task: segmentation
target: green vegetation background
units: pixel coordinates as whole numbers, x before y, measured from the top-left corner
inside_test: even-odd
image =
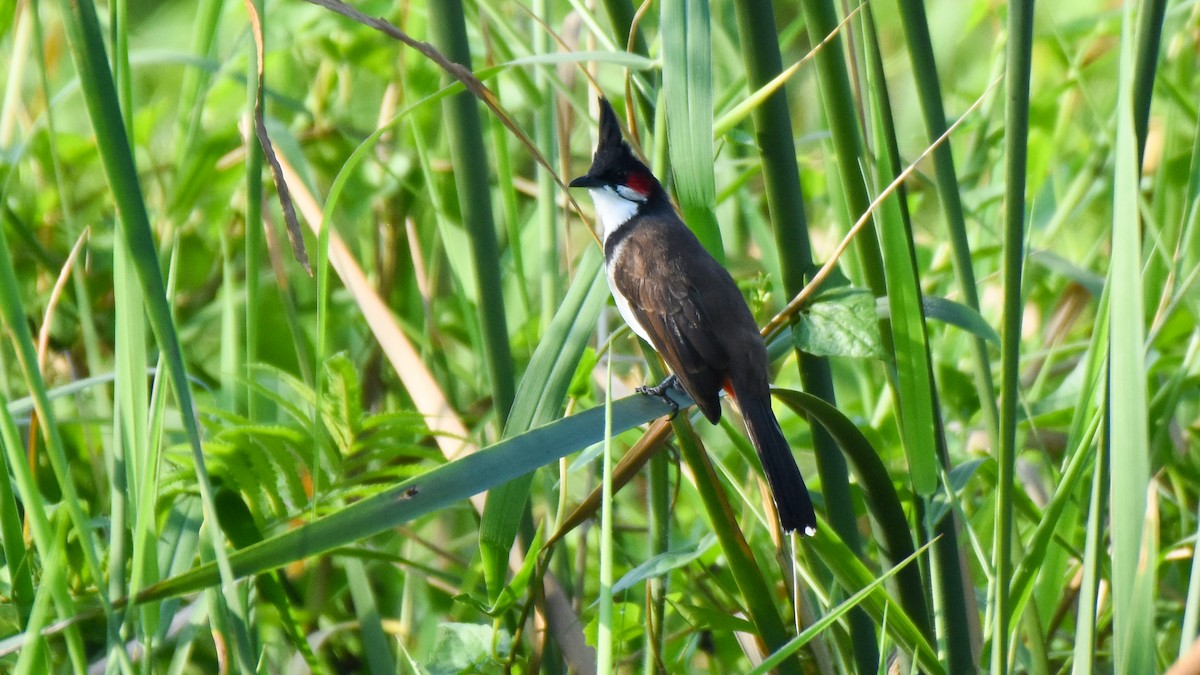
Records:
[[[1199,520],[1200,112],[1196,103],[1200,4],[889,2],[569,2],[192,2],[29,3],[0,0],[0,50],[6,63],[0,125],[0,431],[6,471],[0,473],[0,670],[18,672],[296,672],[885,672],[1159,672],[1186,656],[1200,630],[1200,568],[1193,563]],[[731,409],[717,428],[689,413],[664,422],[664,404],[631,393],[663,372],[610,308],[587,203],[574,204],[562,184],[588,166],[598,92],[632,117],[634,138],[704,242],[733,272],[770,340],[781,425],[815,494],[823,526],[812,539],[780,535],[756,460]]]

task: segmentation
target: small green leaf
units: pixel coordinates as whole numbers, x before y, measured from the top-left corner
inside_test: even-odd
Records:
[[[432,654],[424,665],[423,672],[432,675],[457,675],[463,672],[502,672],[502,664],[498,659],[508,656],[511,645],[511,638],[506,631],[485,625],[462,623],[444,623],[439,625],[437,642]],[[491,652],[494,644],[496,653]]]
[[[614,603],[612,633],[614,644],[619,644],[645,635],[645,629],[642,618],[642,609],[639,604],[632,602]],[[584,634],[589,645],[596,646],[599,623],[599,614],[597,613],[585,627]]]
[[[980,467],[990,461],[993,465],[995,461],[989,458],[969,460],[952,468],[949,473],[949,490],[955,493],[961,492]],[[926,515],[926,522],[930,524],[936,523],[946,516],[952,506],[946,492],[938,492],[930,500]],[[994,465],[991,470],[994,474]]]
[[[580,399],[587,397],[590,393],[592,388],[591,376],[599,360],[599,355],[593,347],[587,347],[581,357],[568,389],[568,394],[571,398]]]
[[[614,596],[648,579],[664,575],[675,569],[685,566],[701,556],[717,543],[714,535],[708,534],[693,549],[663,553],[652,557],[627,573],[613,585],[612,592]]]
[[[874,297],[867,291],[847,289],[825,295],[823,300],[815,303],[799,315],[793,330],[795,345],[804,352],[817,356],[833,356],[884,359],[886,354],[881,342]]]
[[[679,602],[673,602],[672,607],[680,612],[690,625],[692,630],[707,630],[732,633],[734,632],[755,633],[755,626],[748,620],[739,616],[715,610],[711,608]]]

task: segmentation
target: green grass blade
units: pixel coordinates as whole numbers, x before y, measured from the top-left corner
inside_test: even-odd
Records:
[[[73,3],[63,0],[58,4],[66,26],[73,59],[80,78],[88,114],[96,134],[96,139],[105,174],[119,214],[120,232],[128,248],[146,298],[146,310],[157,341],[166,358],[182,420],[191,448],[207,520],[215,523],[211,486],[204,463],[200,433],[181,350],[168,304],[148,216],[116,94],[93,6],[88,3]],[[218,564],[230,580],[223,539],[217,526],[209,528]],[[243,663],[253,663],[245,635],[235,641],[235,651]]]
[[[816,54],[815,58],[823,108],[831,136],[837,167],[838,187],[842,192],[849,221],[853,222],[868,210],[870,200],[860,167],[863,160],[862,147],[862,124],[855,101],[855,93],[843,54],[842,38],[834,38]],[[854,240],[867,286],[877,298],[886,295],[885,272],[877,234],[872,220]],[[802,0],[801,4],[809,37],[813,43],[820,43],[840,28],[834,3],[829,0]]]
[[[898,643],[913,659],[914,665],[926,673],[946,673],[932,646],[913,622],[901,611],[897,611],[890,598],[882,589],[876,588],[861,604],[877,625],[886,627],[888,635]],[[808,549],[826,565],[842,588],[854,593],[870,586],[877,578],[837,537],[836,533],[826,529],[818,529],[817,535],[805,540]],[[870,672],[876,672],[874,666]]]
[[[672,422],[683,460],[695,475],[695,483],[708,518],[708,524],[717,537],[750,618],[766,646],[773,651],[782,648],[789,638],[761,567],[756,562],[733,513],[723,488],[709,459],[688,419],[679,414]],[[777,672],[800,673],[798,660],[794,657],[786,660],[777,667]]]
[[[263,183],[264,151],[261,142],[247,142],[245,161],[246,208],[245,213],[244,252],[246,264],[244,287],[245,291],[244,353],[243,360],[245,387],[238,398],[250,419],[255,419],[258,408],[253,388],[251,370],[259,359],[259,322],[256,316],[263,298],[260,287],[261,269],[265,240],[263,215],[264,187]],[[261,93],[259,87],[259,53],[253,39],[246,43],[246,120],[253,120],[260,95],[265,96],[265,80]],[[202,0],[197,9],[202,18],[197,23],[195,41],[197,47],[205,46],[210,51],[213,47],[214,36],[205,30],[209,21],[215,22],[224,0]],[[253,12],[261,18],[265,11],[265,0],[252,0]],[[314,367],[314,380],[319,377],[320,367]],[[321,364],[320,355],[315,355],[312,363]],[[245,133],[248,139],[251,134],[248,128]],[[200,119],[194,119],[193,125],[198,124]],[[260,36],[265,44],[266,34]],[[200,103],[197,99],[197,111]]]
[[[26,548],[11,476],[7,470],[0,473],[0,538],[2,542],[5,565],[10,574],[16,627],[22,630],[26,627],[35,597],[32,575],[33,551]],[[3,405],[2,394],[0,394],[0,405]],[[16,439],[4,438],[5,442]],[[0,413],[7,416],[7,412]]]
[[[380,609],[367,572],[366,566],[361,559],[347,556],[340,561],[346,573],[348,586],[357,616],[368,666],[371,673],[398,673],[395,657],[392,652],[392,641],[385,633],[381,623]]]
[[[716,203],[713,138],[712,41],[708,0],[665,0],[661,5],[663,49],[663,85],[669,157],[676,199],[685,221],[713,256],[722,262],[725,256],[719,228],[714,213]]]
[[[1184,613],[1181,623],[1181,636],[1178,657],[1182,658],[1191,648],[1200,627],[1200,557],[1193,556]],[[1200,512],[1197,512],[1197,527],[1196,540],[1200,542]]]
[[[601,255],[596,247],[589,247],[578,267],[575,279],[553,320],[544,333],[520,383],[504,437],[511,437],[547,423],[558,416],[572,377],[594,328],[595,322],[610,296],[601,271]],[[532,476],[526,476],[504,484],[488,494],[479,534],[485,574],[493,594],[504,588],[509,552],[515,539],[528,499]]]
[[[1138,146],[1134,121],[1134,63],[1133,8],[1127,5],[1123,12],[1121,59],[1118,86],[1112,238],[1112,260],[1109,279],[1110,355],[1111,492],[1110,517],[1111,521],[1113,608],[1113,667],[1119,672],[1152,672],[1156,670],[1154,589],[1158,557],[1157,526],[1152,510],[1146,511],[1151,476],[1147,405],[1141,243],[1139,208]]]
[[[910,478],[918,494],[931,495],[937,488],[936,467],[941,424],[935,405],[936,392],[933,385],[929,343],[910,222],[903,203],[907,192],[901,191],[880,205],[878,220],[886,283],[896,380],[895,384],[901,434],[907,459]],[[874,173],[877,183],[872,189],[880,193],[896,179],[899,158],[892,156],[895,135],[885,83],[875,69],[870,69],[869,85],[874,91],[869,107],[877,139],[892,138],[891,143],[881,143]]]
[[[1072,672],[1076,675],[1089,675],[1096,672],[1097,625],[1100,618],[1098,601],[1102,562],[1106,556],[1103,530],[1105,525],[1106,486],[1110,480],[1107,447],[1108,433],[1104,432],[1105,442],[1100,443],[1094,468],[1084,546],[1081,562],[1081,575],[1077,617],[1078,625],[1073,642],[1073,655]]]
[[[613,595],[614,574],[613,569],[613,471],[612,456],[613,452],[612,403],[613,380],[612,373],[613,358],[606,359],[605,386],[606,395],[604,406],[604,435],[602,455],[602,494],[601,501],[599,559],[598,571],[599,601],[596,669],[601,673],[613,672],[613,612],[614,608]]]
[[[1072,450],[1057,483],[1053,496],[1040,515],[1040,521],[1032,535],[1025,538],[1021,559],[1014,570],[1010,587],[1015,615],[1019,614],[1032,592],[1033,583],[1042,568],[1042,562],[1053,539],[1062,536],[1057,526],[1061,516],[1070,503],[1078,498],[1080,486],[1092,465],[1094,450],[1103,431],[1105,390],[1107,386],[1109,345],[1108,296],[1110,289],[1106,288],[1098,306],[1094,328],[1086,357],[1081,367],[1083,380],[1073,406],[1072,418],[1068,433],[1068,445]],[[1089,515],[1088,528],[1094,527]],[[1093,468],[1093,475],[1101,469]]]
[[[65,577],[70,571],[67,563],[64,549],[69,532],[69,518],[60,515],[56,534],[54,538],[55,548],[45,552],[42,586],[43,591],[38,597],[31,614],[27,634],[32,634],[37,636],[30,648],[22,650],[12,671],[19,675],[30,673],[49,672],[48,661],[49,655],[45,649],[45,642],[40,634],[51,618],[49,598],[55,593],[51,589],[65,585]],[[72,651],[73,666],[77,668],[82,664],[82,658],[78,651]]]
[[[885,556],[895,567],[914,553],[915,548],[905,512],[891,480],[876,450],[855,424],[836,408],[816,396],[803,392],[780,389],[773,389],[774,396],[821,426],[835,439],[839,447],[845,454],[863,491],[868,508],[879,526]],[[925,583],[918,568],[905,566],[896,571],[899,599],[904,610],[924,636],[931,640],[934,635],[924,591]]]
[[[913,70],[913,76],[928,140],[932,143],[946,132],[948,119],[943,106],[941,87],[925,7],[923,0],[902,0],[899,4],[899,13]],[[980,305],[960,186],[953,159],[951,140],[947,139],[934,150],[933,159],[939,199],[946,222],[959,291],[967,307],[978,312]],[[986,428],[991,435],[995,446],[998,413],[989,353],[986,344],[977,336],[971,343],[973,374]]]
[[[498,424],[502,426],[507,418],[515,395],[515,383],[501,278],[501,258],[491,208],[489,170],[490,163],[484,142],[477,100],[473,94],[462,92],[444,99],[443,108],[462,220],[470,234],[469,243],[477,286],[477,311],[482,332],[486,366]],[[456,63],[469,65],[471,60],[462,5],[459,0],[448,0],[432,4],[429,9],[430,29],[447,57]]]
[[[992,602],[991,671],[999,675],[1010,672],[1010,627],[1013,623],[1009,584],[1013,562],[1013,510],[1018,414],[1021,320],[1024,309],[1022,283],[1025,253],[1025,200],[1029,123],[1030,76],[1032,53],[1033,21],[1033,1],[1022,0],[1009,5],[1006,81],[1005,183],[1002,273],[1004,292],[1001,369],[1000,434],[997,456],[998,470],[991,583],[988,591]]]
[[[1137,6],[1137,20],[1132,81],[1133,126],[1137,144],[1137,162],[1140,167],[1145,154],[1147,135],[1149,130],[1150,110],[1159,58],[1159,50],[1167,4],[1167,0],[1148,0]]]
[[[118,377],[114,383],[112,463],[113,501],[112,512],[115,520],[122,513],[117,501],[127,496],[135,502],[126,519],[133,534],[131,555],[124,554],[116,544],[110,548],[110,574],[122,578],[121,588],[113,597],[136,592],[143,585],[157,580],[156,536],[154,538],[153,498],[148,504],[143,500],[147,493],[155,494],[157,475],[149,467],[157,464],[151,456],[157,445],[150,436],[148,412],[150,395],[146,377]],[[139,373],[150,360],[146,342],[145,302],[141,287],[132,271],[126,246],[118,239],[114,244],[113,286],[115,293],[115,316],[118,324],[114,366],[118,373]],[[156,608],[146,608],[137,625],[144,638],[157,632]],[[127,557],[133,560],[129,587],[125,589],[124,570]],[[115,529],[124,533],[124,527]]]
[[[776,667],[787,656],[794,653],[824,630],[842,618],[850,610],[866,600],[886,582],[892,579],[902,570],[907,568],[922,553],[928,548],[928,544],[919,551],[911,553],[882,575],[827,612],[815,623],[806,628],[782,648],[756,666],[750,675],[760,675],[770,672],[770,669]]]
[[[334,513],[230,554],[229,559],[235,574],[240,577],[257,574],[361,540],[445,508],[479,493],[496,487],[598,442],[604,438],[604,408],[599,407],[565,418],[503,441],[404,482],[386,491],[354,503]],[[614,402],[612,432],[617,434],[667,414],[670,410],[662,400],[636,395]],[[214,565],[208,564],[155,585],[135,599],[139,603],[196,591],[217,583],[218,575]]]

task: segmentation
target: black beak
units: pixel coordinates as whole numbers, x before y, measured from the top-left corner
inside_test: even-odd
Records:
[[[589,174],[585,174],[572,180],[568,185],[568,187],[575,188],[593,188],[602,186],[603,182],[597,178]]]

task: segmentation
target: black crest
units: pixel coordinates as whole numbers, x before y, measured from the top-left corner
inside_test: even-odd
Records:
[[[618,117],[612,106],[606,98],[600,97],[598,101],[600,109],[599,138],[589,174],[595,176],[610,175],[614,172],[642,164],[636,158],[624,139]]]
[[[599,97],[598,102],[600,110],[599,137],[592,163],[587,175],[571,182],[573,187],[590,187],[597,184],[627,184],[629,177],[634,176],[641,177],[644,185],[643,192],[654,193],[661,191],[661,187],[648,168],[633,152],[624,139],[617,114],[606,98]]]

